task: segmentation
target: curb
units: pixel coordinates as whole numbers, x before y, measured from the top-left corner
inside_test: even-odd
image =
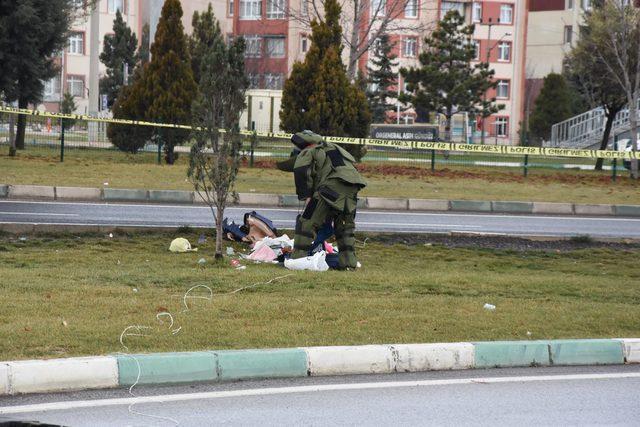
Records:
[[[474,212],[487,213],[536,214],[640,217],[640,205],[584,204],[545,202],[426,199],[366,197],[358,199],[358,208],[400,211]],[[60,187],[0,184],[0,198],[48,200],[72,200],[118,202],[170,203],[181,204],[203,204],[201,197],[196,192],[173,190],[158,190],[70,187]],[[302,205],[296,195],[286,194],[238,193],[237,205],[269,207],[298,207]]]
[[[441,343],[288,348],[283,349],[229,350],[69,358],[65,359],[35,360],[0,362],[0,395],[125,387],[135,384],[167,384],[295,377],[393,373],[507,367],[593,365],[603,365],[640,363],[640,338],[594,339]]]

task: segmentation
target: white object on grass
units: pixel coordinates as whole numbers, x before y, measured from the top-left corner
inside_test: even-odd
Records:
[[[302,258],[292,259],[286,259],[284,264],[287,269],[294,270],[326,271],[330,268],[326,262],[326,254],[324,251],[320,251],[311,256]]]

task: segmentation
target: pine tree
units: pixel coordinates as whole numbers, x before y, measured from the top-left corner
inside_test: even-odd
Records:
[[[552,125],[562,121],[572,116],[572,105],[571,94],[566,81],[562,75],[555,73],[550,73],[544,79],[543,85],[539,95],[536,99],[530,119],[530,128],[532,136],[539,139],[546,140],[550,139]]]
[[[145,82],[144,77],[148,64],[136,67],[131,84],[122,87],[121,91],[112,108],[113,117],[118,119],[137,120],[146,120],[146,112],[149,108],[150,100],[144,96],[145,86]],[[124,125],[109,123],[107,127],[107,135],[111,143],[116,146],[119,150],[134,154],[144,147],[146,143],[150,141],[153,135],[154,128],[146,126]]]
[[[210,206],[216,226],[216,243],[215,258],[222,259],[222,230],[225,208],[234,196],[234,185],[239,169],[242,140],[239,131],[240,114],[245,108],[245,93],[250,83],[244,71],[244,56],[245,46],[243,38],[236,38],[228,48],[220,34],[218,22],[210,9],[201,15],[194,14],[194,34],[191,45],[194,52],[198,54],[197,70],[199,77],[199,94],[193,105],[193,115],[194,135],[196,142],[191,148],[188,176],[202,200]],[[226,129],[224,133],[218,132],[222,128]]]
[[[363,137],[367,135],[371,117],[364,92],[356,85],[349,82],[344,64],[340,61],[343,47],[341,42],[342,30],[340,23],[341,8],[336,0],[326,0],[324,4],[325,16],[324,22],[312,21],[311,46],[303,63],[295,62],[290,76],[285,83],[280,114],[282,129],[289,132],[297,132],[304,129],[308,129],[323,135],[340,136]],[[359,159],[364,154],[360,146],[346,144],[347,149]]]
[[[224,41],[218,20],[214,16],[212,6],[209,2],[208,9],[204,12],[200,13],[196,11],[193,15],[192,22],[193,32],[189,40],[189,48],[191,56],[191,66],[193,75],[196,83],[200,83],[200,71],[202,59],[212,47],[217,46],[224,43]]]
[[[483,99],[488,89],[497,88],[497,81],[491,81],[495,71],[489,69],[487,63],[479,63],[474,66],[470,64],[476,56],[471,40],[474,33],[474,25],[465,25],[465,19],[457,11],[453,10],[447,13],[430,36],[424,39],[425,49],[419,56],[420,67],[402,68],[401,73],[408,85],[408,92],[401,96],[401,101],[408,102],[423,110],[441,113],[445,116],[445,140],[450,141],[451,120],[456,111],[463,111],[483,117],[487,117],[503,108],[503,105],[494,105],[495,99]]]
[[[63,99],[60,105],[60,112],[63,114],[74,114],[77,107],[75,103],[74,97],[68,92],[63,95]],[[62,119],[62,122],[67,130],[73,127],[76,122],[76,119]]]
[[[191,104],[197,93],[197,87],[192,72],[187,40],[181,20],[183,13],[179,0],[166,0],[162,9],[161,15],[157,28],[154,42],[151,48],[151,60],[144,70],[142,78],[144,85],[143,97],[150,103],[146,113],[147,120],[162,123],[185,124],[191,122]],[[184,143],[189,137],[189,131],[180,129],[164,128],[156,128],[156,133],[164,147],[165,159],[168,164],[173,164],[176,157],[174,151],[175,146]]]
[[[142,31],[140,45],[138,53],[138,58],[139,64],[145,64],[149,62],[150,56],[149,50],[150,48],[150,28],[148,22],[143,25]]]
[[[371,62],[374,67],[368,67],[368,81],[370,89],[367,93],[368,101],[374,123],[384,123],[386,119],[386,112],[394,110],[395,104],[390,103],[388,99],[397,99],[397,93],[389,88],[397,82],[397,77],[391,68],[398,66],[398,62],[394,62],[397,56],[391,53],[394,46],[390,43],[388,34],[383,34],[374,46],[373,56]]]
[[[100,94],[107,94],[107,101],[108,109],[112,107],[122,86],[127,85],[128,74],[132,74],[135,66],[138,59],[136,53],[138,41],[136,36],[124,21],[118,9],[113,25],[113,34],[107,34],[104,38],[103,51],[100,55],[100,60],[106,67],[106,76],[100,79]]]

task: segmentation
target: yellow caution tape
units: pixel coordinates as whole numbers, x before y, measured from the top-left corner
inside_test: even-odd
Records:
[[[324,140],[335,143],[349,144],[406,149],[431,150],[465,152],[499,155],[527,155],[551,157],[559,157],[621,159],[640,159],[640,152],[600,150],[590,150],[555,148],[496,145],[483,145],[437,142],[377,139],[339,137],[327,136]],[[148,126],[179,129],[196,130],[193,126],[122,119],[106,118],[84,115],[58,113],[34,110],[20,109],[4,106],[0,106],[0,113],[8,113],[65,119],[71,119],[114,124]],[[254,134],[259,137],[279,139],[290,139],[293,134],[278,132],[256,132],[244,130],[240,134],[249,136]],[[219,132],[226,132],[221,128]]]

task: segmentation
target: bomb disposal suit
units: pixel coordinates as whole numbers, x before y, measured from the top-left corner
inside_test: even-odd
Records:
[[[306,257],[320,227],[328,221],[333,221],[335,234],[339,251],[339,268],[356,268],[357,260],[355,254],[355,218],[358,192],[366,186],[366,182],[354,166],[355,160],[349,152],[334,144],[323,141],[321,136],[309,131],[296,133],[291,140],[301,152],[296,158],[293,168],[297,197],[307,201],[304,211],[297,219],[295,234],[293,258]]]

